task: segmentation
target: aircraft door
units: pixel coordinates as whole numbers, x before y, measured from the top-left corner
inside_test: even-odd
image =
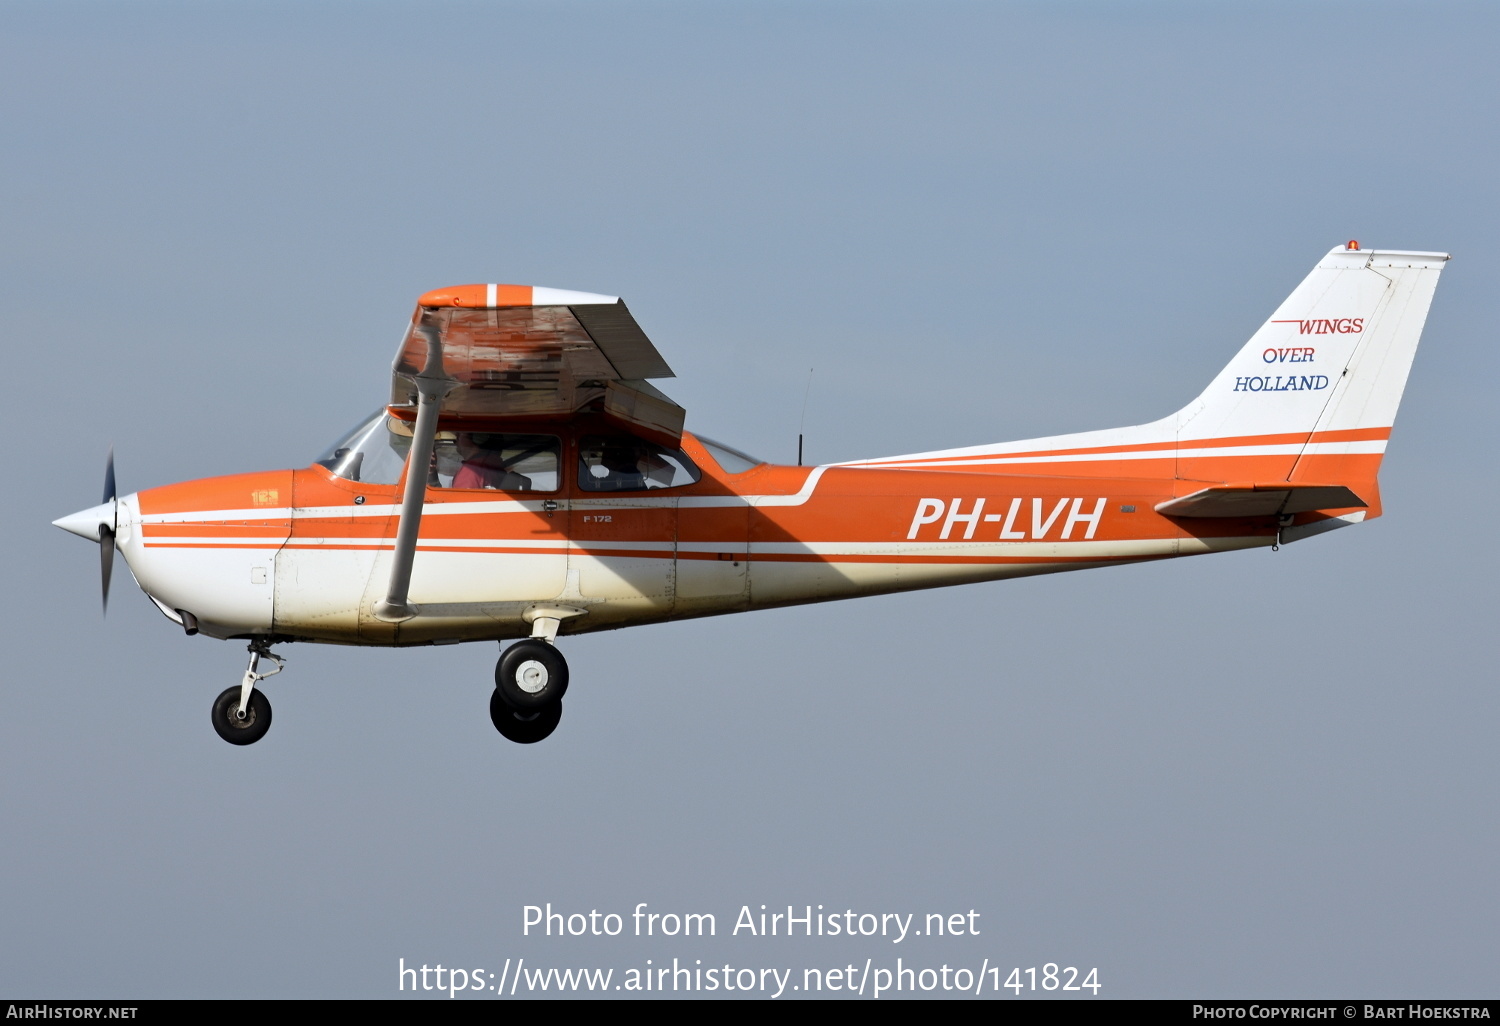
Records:
[[[591,619],[607,619],[613,609],[634,617],[654,614],[669,615],[675,603],[678,496],[663,491],[696,482],[699,472],[681,452],[628,436],[586,435],[579,439],[571,516],[570,577],[575,573],[579,596],[593,605]]]
[[[570,522],[569,504],[562,485],[563,439],[549,433],[441,431],[436,443],[412,577],[411,601],[419,607],[447,607],[448,615],[459,617],[472,613],[506,615],[500,604],[543,601],[559,597],[566,587]]]

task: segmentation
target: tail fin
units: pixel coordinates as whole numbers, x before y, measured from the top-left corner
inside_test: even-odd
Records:
[[[1071,476],[1126,476],[1223,485],[1174,508],[1173,516],[1224,516],[1237,509],[1258,508],[1277,493],[1284,512],[1301,503],[1338,496],[1360,499],[1365,508],[1347,521],[1380,515],[1377,473],[1446,254],[1359,249],[1354,242],[1330,251],[1194,402],[1173,415],[1142,425],[861,461],[854,466],[924,468],[1003,473],[1065,473]]]
[[[1210,453],[1214,447],[1230,451],[1241,440],[1261,453],[1251,475],[1240,469],[1232,475],[1241,480],[1306,482],[1345,485],[1367,500],[1370,516],[1379,515],[1375,479],[1438,279],[1448,254],[1361,250],[1354,243],[1331,251],[1200,395],[1175,416],[1179,453],[1177,477],[1213,481],[1224,478],[1223,457]]]

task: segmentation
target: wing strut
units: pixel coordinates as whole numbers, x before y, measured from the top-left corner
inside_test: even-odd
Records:
[[[408,602],[409,586],[437,428],[441,400],[460,383],[444,372],[442,347],[439,329],[424,315],[416,327],[427,343],[427,360],[421,372],[410,378],[418,387],[418,411],[407,462],[405,488],[392,563],[391,575],[386,598],[376,605],[374,612],[379,619],[389,622],[400,622],[416,616],[418,610]]]

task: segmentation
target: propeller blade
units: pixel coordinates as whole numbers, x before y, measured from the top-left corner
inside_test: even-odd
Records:
[[[112,505],[110,524],[100,524],[99,535],[101,566],[102,610],[106,614],[116,546],[115,532],[118,519],[117,494],[113,448],[111,445],[107,458],[103,502]]]
[[[103,611],[106,613],[116,546],[114,530],[108,526],[100,525],[100,550]]]

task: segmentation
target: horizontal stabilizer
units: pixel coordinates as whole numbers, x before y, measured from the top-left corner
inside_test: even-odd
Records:
[[[1155,506],[1156,511],[1168,516],[1215,518],[1273,516],[1335,509],[1364,508],[1368,504],[1346,486],[1338,485],[1291,483],[1283,481],[1263,483],[1235,483],[1204,488],[1189,495],[1169,500]]]

